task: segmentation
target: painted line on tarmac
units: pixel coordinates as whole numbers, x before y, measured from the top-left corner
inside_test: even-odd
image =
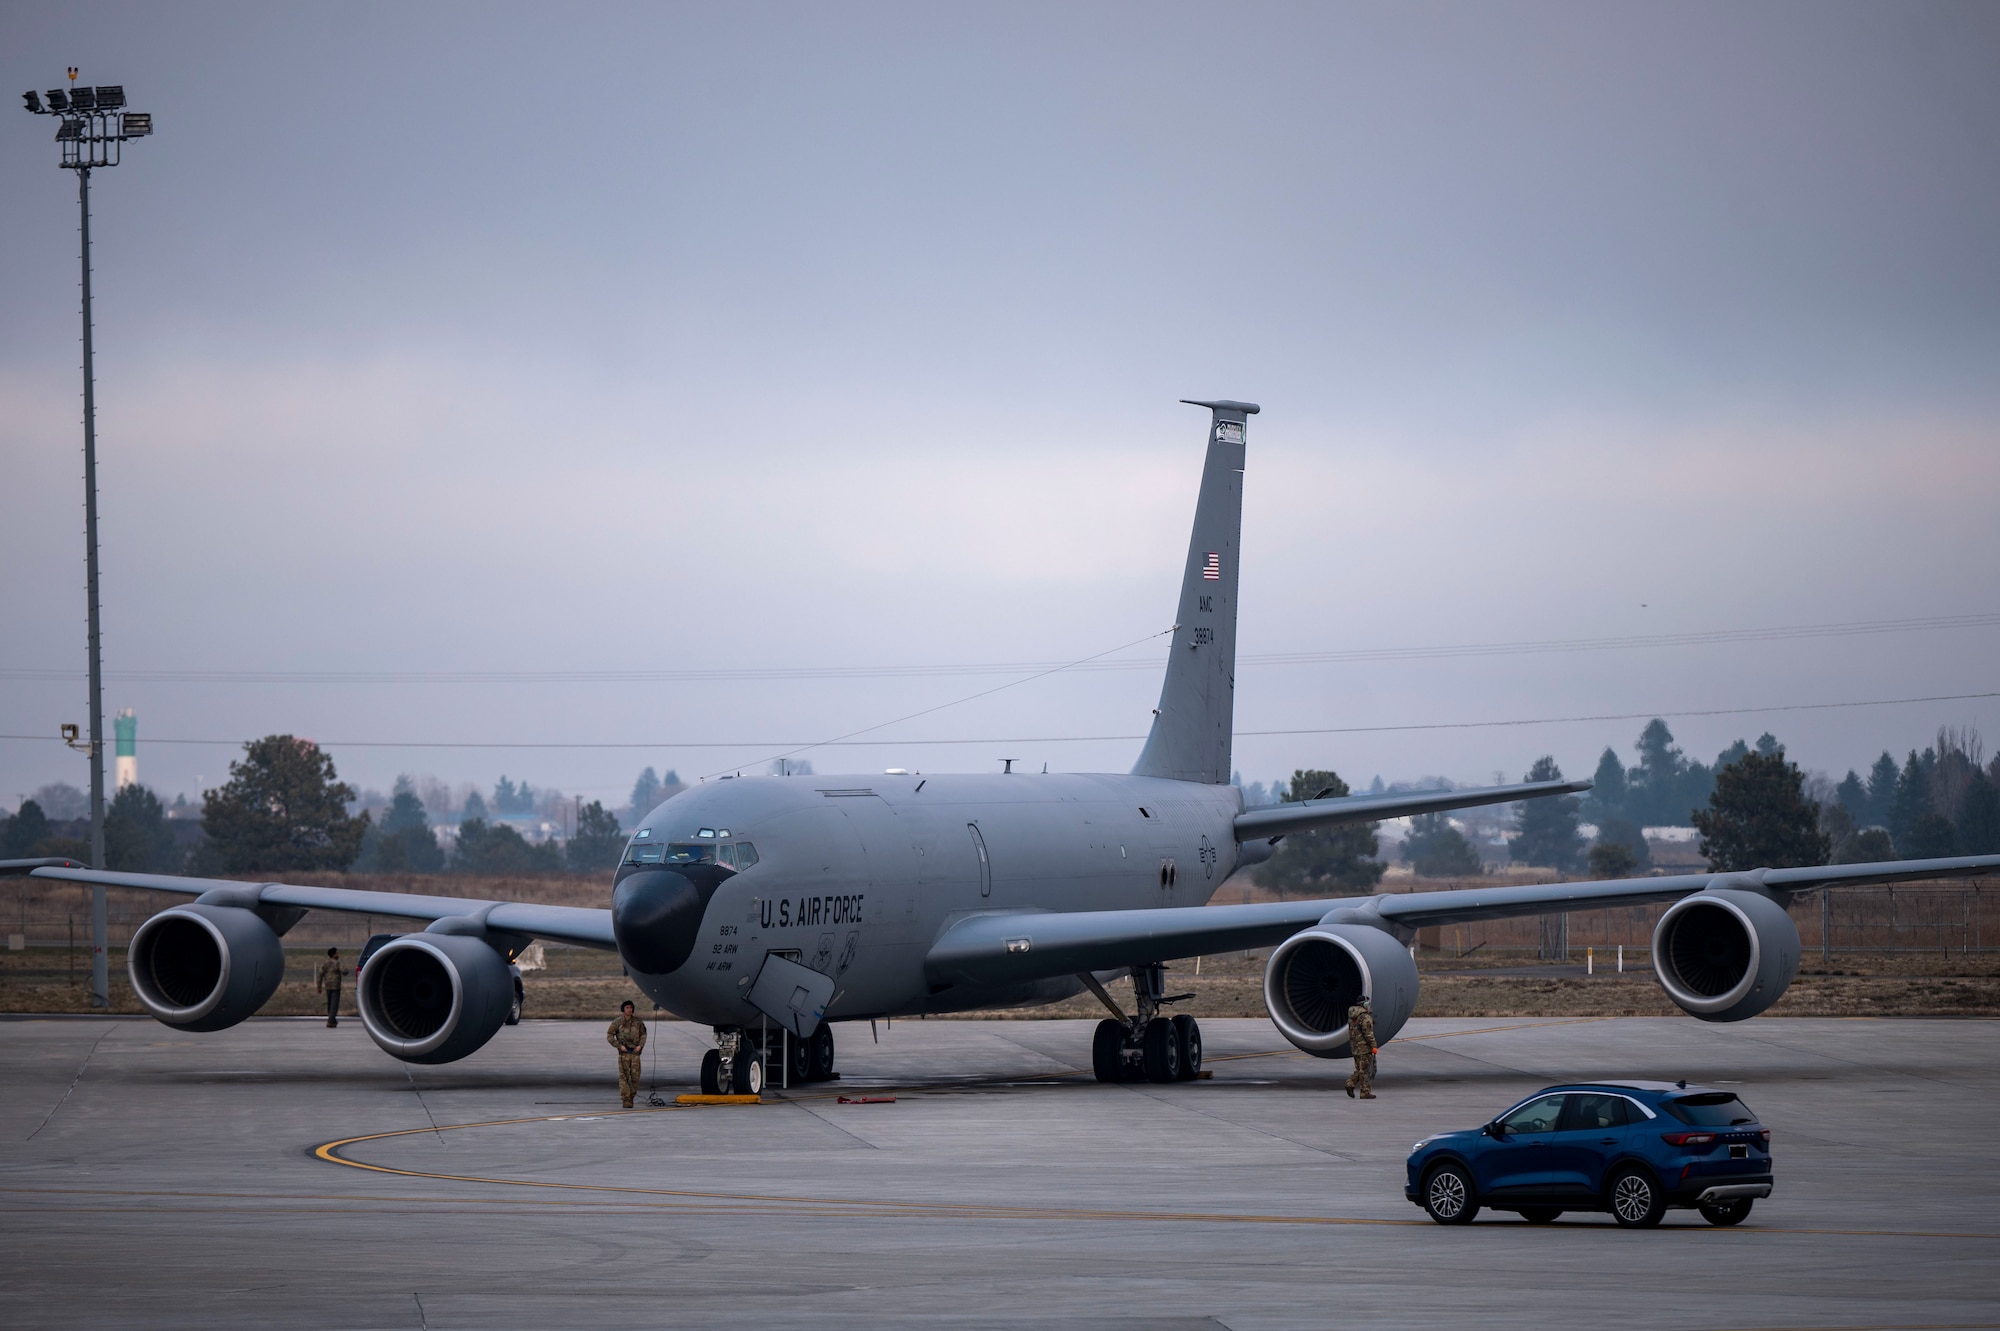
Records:
[[[322,1144],[311,1153],[323,1162],[385,1175],[493,1186],[738,1203],[758,1207],[794,1208],[801,1215],[1067,1220],[1088,1221],[1111,1219],[1183,1223],[1404,1227],[1430,1225],[1427,1219],[1396,1220],[1383,1218],[1160,1211],[830,1198],[561,1182],[402,1169],[353,1159],[341,1153],[345,1147],[433,1132],[427,1127],[358,1135]],[[1927,1238],[2000,1241],[2000,1233],[1771,1227],[1760,1225],[1750,1229],[1732,1228],[1731,1233],[1861,1237]],[[579,1117],[566,1115],[507,1119],[442,1126],[439,1132],[566,1121]],[[687,1111],[677,1110],[634,1110],[588,1117],[606,1119]],[[1675,1226],[1668,1233],[1720,1233],[1712,1227]],[[1566,1226],[1613,1233],[1612,1225]]]
[[[1356,1217],[1274,1216],[1250,1214],[1104,1211],[1067,1208],[830,1199],[557,1183],[400,1170],[336,1157],[322,1157],[351,1167],[398,1176],[543,1189],[562,1189],[683,1199],[670,1201],[546,1199],[489,1210],[490,1201],[452,1197],[219,1191],[0,1187],[0,1193],[52,1197],[315,1203],[312,1207],[175,1207],[203,1213],[325,1212],[325,1203],[364,1203],[340,1209],[360,1213],[406,1214],[415,1207],[439,1207],[441,1214],[606,1213],[747,1214],[833,1218],[1122,1219],[1187,1222],[1423,1227],[1430,1221]],[[1935,1238],[2000,1241],[2000,1233],[1815,1229],[1760,1226],[1731,1228],[1727,1233],[1858,1237]],[[1733,1328],[1728,1331],[2000,1331],[2000,1323],[1936,1324],[1899,1324]],[[1545,1232],[1620,1233],[1614,1224],[1534,1226]],[[151,1214],[156,1208],[107,1206],[48,1208],[63,1211]],[[1662,1228],[1663,1233],[1720,1235],[1726,1232],[1703,1224]],[[444,1130],[520,1124],[553,1120],[529,1119],[449,1125]],[[329,1146],[430,1131],[425,1128],[347,1139]],[[1500,1226],[1526,1227],[1526,1221],[1499,1221]],[[1491,1222],[1474,1227],[1474,1233],[1494,1226]],[[400,1211],[386,1209],[383,1203],[398,1203]]]

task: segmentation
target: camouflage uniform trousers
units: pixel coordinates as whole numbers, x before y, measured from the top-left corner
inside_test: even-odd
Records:
[[[1377,1057],[1373,1052],[1363,1054],[1357,1050],[1354,1054],[1354,1069],[1345,1083],[1350,1094],[1358,1094],[1359,1098],[1375,1098],[1372,1089],[1372,1080],[1376,1073]]]
[[[642,1055],[619,1053],[618,1058],[618,1068],[619,1090],[623,1107],[632,1109],[642,1076]]]

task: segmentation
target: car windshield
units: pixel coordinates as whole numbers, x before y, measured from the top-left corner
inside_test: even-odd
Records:
[[[1705,1127],[1737,1126],[1756,1122],[1755,1116],[1744,1103],[1731,1093],[1712,1092],[1681,1097],[1665,1101],[1662,1107],[1673,1117],[1690,1126]]]

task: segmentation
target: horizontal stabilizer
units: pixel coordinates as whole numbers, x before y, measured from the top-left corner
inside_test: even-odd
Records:
[[[1483,788],[1463,788],[1445,791],[1418,791],[1313,800],[1248,810],[1234,820],[1236,841],[1275,837],[1324,827],[1589,791],[1590,781],[1544,781]]]

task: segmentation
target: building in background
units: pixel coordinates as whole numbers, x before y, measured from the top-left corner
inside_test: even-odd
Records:
[[[136,713],[127,707],[114,718],[115,750],[115,790],[122,790],[127,786],[136,784],[138,779],[136,753]]]

